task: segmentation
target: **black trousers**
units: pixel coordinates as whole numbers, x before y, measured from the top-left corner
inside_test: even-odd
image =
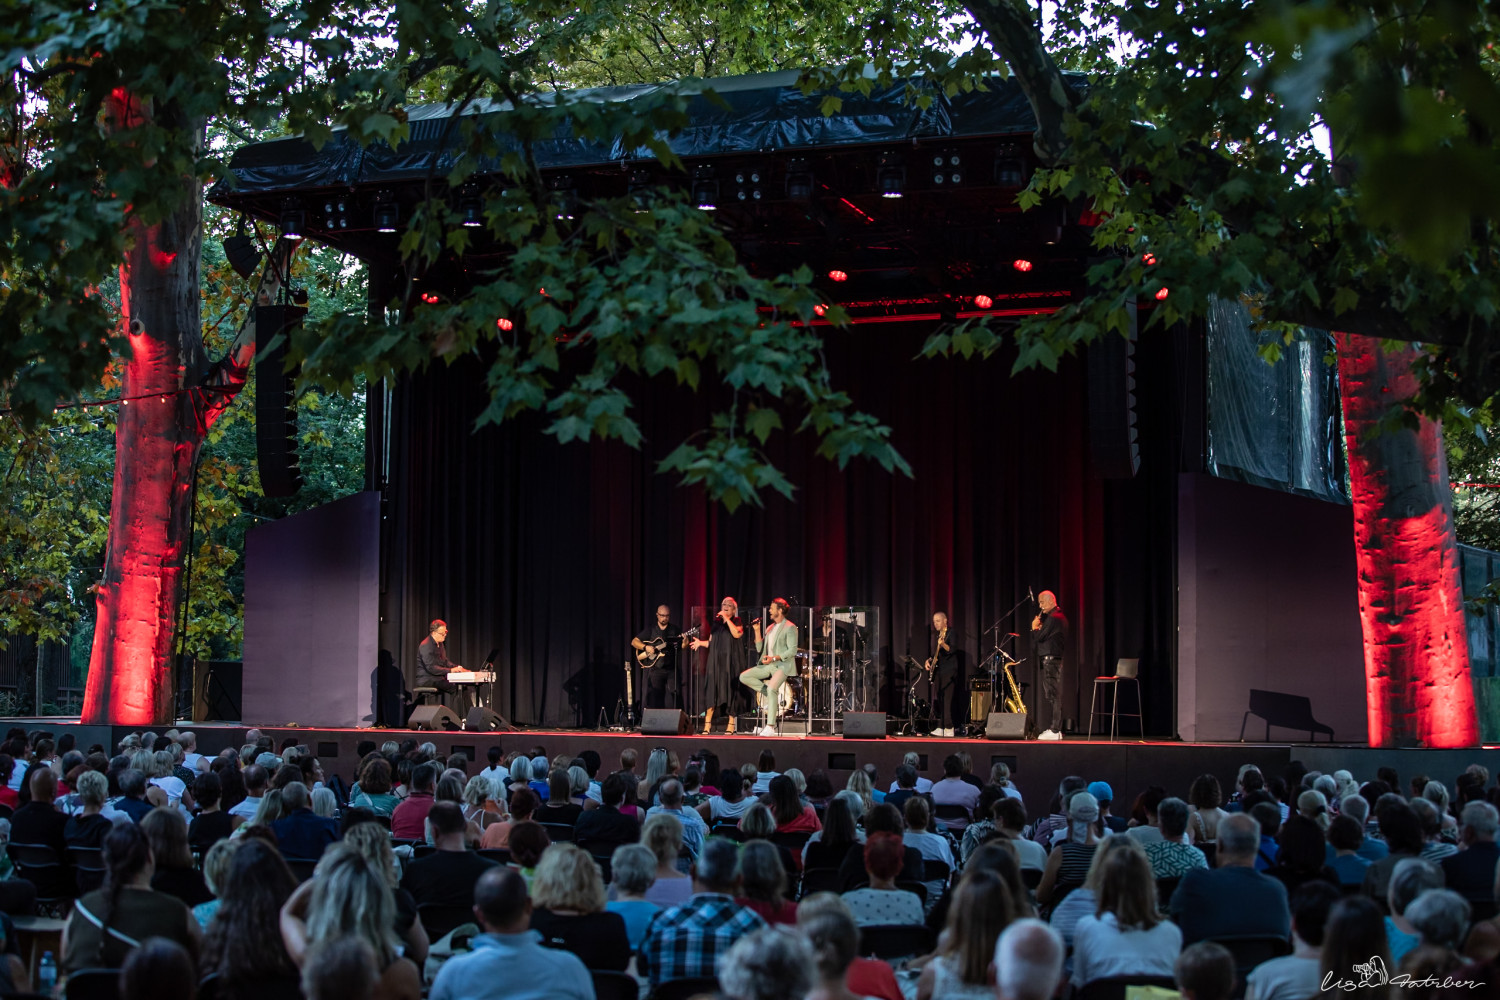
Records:
[[[932,706],[931,710],[939,728],[949,728],[956,729],[966,723],[967,715],[967,705],[958,701],[961,686],[962,672],[955,666],[945,668],[939,667],[929,676],[928,695]]]
[[[648,708],[667,708],[668,694],[672,673],[671,669],[664,667],[657,667],[643,671],[645,687],[644,698],[644,705]]]
[[[1061,732],[1063,721],[1061,702],[1061,680],[1062,658],[1053,656],[1043,656],[1040,661],[1039,678],[1041,693],[1037,708],[1039,731],[1051,729]]]

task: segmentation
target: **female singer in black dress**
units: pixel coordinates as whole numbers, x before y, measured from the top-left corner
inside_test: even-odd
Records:
[[[738,619],[738,602],[731,597],[725,597],[712,623],[708,639],[694,639],[691,647],[696,650],[708,647],[705,685],[707,710],[704,721],[703,734],[711,733],[714,712],[721,706],[726,706],[728,717],[726,735],[736,732],[736,714],[732,705],[739,692],[738,676],[747,666],[745,630]]]

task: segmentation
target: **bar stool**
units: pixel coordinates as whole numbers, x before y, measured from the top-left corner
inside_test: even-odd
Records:
[[[1101,684],[1111,692],[1111,723],[1110,740],[1117,739],[1118,720],[1122,715],[1127,718],[1136,717],[1143,734],[1142,706],[1138,674],[1140,658],[1120,658],[1117,662],[1115,674],[1095,677],[1088,730],[1088,736],[1092,738]],[[1120,687],[1123,682],[1134,684],[1137,701],[1137,713],[1122,713],[1118,711]]]

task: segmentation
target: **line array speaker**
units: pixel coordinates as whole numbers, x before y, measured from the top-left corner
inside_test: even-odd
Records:
[[[292,305],[265,305],[256,307],[256,354],[255,361],[257,462],[263,494],[268,497],[288,497],[296,494],[303,482],[298,455],[298,429],[294,378],[285,370],[287,336],[302,323],[307,309]],[[269,346],[278,334],[284,335],[274,347]]]

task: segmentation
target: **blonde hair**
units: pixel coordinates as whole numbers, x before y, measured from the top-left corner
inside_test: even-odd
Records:
[[[203,876],[208,889],[217,897],[220,893],[220,887],[229,870],[234,852],[246,841],[236,838],[226,838],[220,840],[213,845],[203,859]]]
[[[489,779],[482,775],[477,775],[469,779],[463,790],[462,799],[464,803],[474,806],[484,806],[487,801],[493,797],[493,787]]]
[[[739,825],[739,829],[746,838],[768,838],[776,832],[777,826],[775,818],[770,809],[761,802],[756,802],[748,808],[742,816]]]
[[[345,935],[360,938],[376,952],[377,967],[384,968],[398,957],[398,943],[394,935],[395,901],[386,874],[360,852],[342,843],[329,848],[317,867],[306,917],[309,947]]]
[[[387,882],[394,889],[399,883],[400,873],[392,847],[390,835],[379,823],[366,822],[355,824],[344,833],[342,843],[374,863],[378,869],[387,872]]]
[[[573,843],[555,843],[544,852],[536,868],[530,889],[534,906],[555,910],[570,910],[585,914],[599,913],[605,909],[607,898],[598,865],[590,855]]]
[[[650,850],[656,858],[659,866],[674,866],[683,844],[683,830],[681,821],[675,816],[668,814],[658,814],[648,818],[642,829],[640,842]]]
[[[792,780],[800,797],[805,792],[807,785],[806,779],[802,771],[797,768],[788,768],[782,774]]]
[[[873,806],[873,785],[867,773],[862,770],[855,770],[850,776],[846,784],[846,789],[854,792],[860,796],[864,806],[864,813],[868,813]]]
[[[268,825],[284,817],[283,798],[283,793],[281,789],[272,788],[268,790],[257,807],[254,815],[248,825]]]
[[[1106,857],[1116,851],[1129,849],[1133,845],[1140,849],[1136,838],[1111,836],[1099,842],[1092,858],[1084,886],[1092,891],[1097,899],[1100,895],[1101,889],[1102,871]]]
[[[1098,867],[1096,918],[1110,912],[1115,915],[1121,930],[1152,930],[1159,922],[1156,902],[1156,890],[1151,867],[1143,849],[1133,837],[1116,838],[1127,842],[1122,849],[1111,850]]]

